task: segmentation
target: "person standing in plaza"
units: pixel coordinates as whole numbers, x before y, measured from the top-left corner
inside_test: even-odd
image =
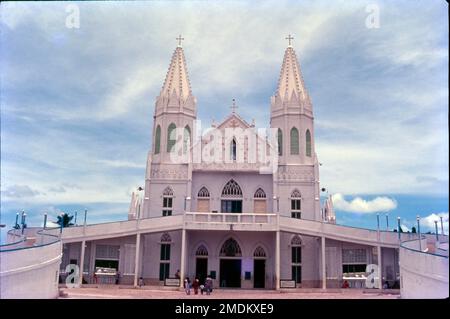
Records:
[[[192,286],[194,290],[194,294],[196,295],[198,294],[198,290],[200,285],[199,280],[200,279],[196,278],[195,279],[193,282]]]

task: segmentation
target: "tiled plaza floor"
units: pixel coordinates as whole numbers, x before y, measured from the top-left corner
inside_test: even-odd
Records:
[[[295,291],[289,292],[284,291],[282,292],[271,290],[257,290],[215,289],[211,295],[194,295],[193,290],[189,296],[183,291],[172,290],[153,288],[148,288],[142,289],[110,287],[86,288],[59,288],[62,293],[62,298],[83,299],[102,299],[106,298],[129,299],[398,299],[400,295],[396,294],[382,293],[374,291],[369,293],[362,290],[352,289],[344,290],[340,292],[335,291],[331,292],[310,291],[308,292]]]

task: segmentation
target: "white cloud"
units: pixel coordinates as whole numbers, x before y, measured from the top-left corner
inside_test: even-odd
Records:
[[[449,224],[449,213],[447,212],[442,212],[440,213],[432,213],[429,215],[425,217],[420,219],[421,225],[424,229],[429,230],[434,232],[435,230],[435,221],[439,222],[438,223],[438,232],[441,233],[441,229],[440,218],[441,216],[443,219],[443,224],[445,233],[448,234]]]
[[[360,197],[357,197],[350,201],[350,202],[346,200],[342,194],[338,193],[334,194],[332,198],[334,207],[338,210],[355,213],[368,213],[385,212],[393,210],[397,207],[397,202],[391,198],[385,197],[377,197],[371,200],[365,200]]]
[[[145,162],[141,163],[137,163],[128,161],[116,160],[97,160],[98,163],[110,166],[110,167],[119,168],[145,168],[146,166]]]
[[[401,224],[401,228],[403,232],[407,232],[410,231],[410,228],[405,225],[406,224]]]

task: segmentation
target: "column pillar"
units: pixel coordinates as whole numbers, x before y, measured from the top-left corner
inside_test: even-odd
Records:
[[[80,271],[78,280],[78,284],[81,285],[82,283],[84,267],[84,263],[85,251],[86,242],[83,240],[81,243],[81,250],[80,263],[80,267],[79,265]]]
[[[140,248],[141,234],[139,233],[137,233],[136,238],[135,258],[134,277],[134,285],[135,287],[138,286],[138,281],[140,265]]]
[[[186,250],[186,229],[184,228],[182,229],[181,248],[181,252],[180,279],[180,288],[183,288],[184,280],[186,276],[185,272],[185,268]]]
[[[378,277],[379,275],[378,281],[379,289],[383,289],[382,274],[382,250],[380,245],[377,246],[378,262]]]
[[[327,278],[326,277],[326,241],[324,236],[322,236],[321,239],[321,252],[322,270],[322,289],[326,289],[327,288],[326,283]]]
[[[277,291],[278,290],[280,289],[280,232],[278,229],[276,232],[275,255],[275,277],[276,283],[275,287]]]

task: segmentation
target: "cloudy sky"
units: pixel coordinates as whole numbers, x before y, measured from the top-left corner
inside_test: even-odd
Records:
[[[315,116],[316,150],[321,163],[320,184],[335,196],[339,222],[373,228],[376,212],[389,211],[391,215],[401,216],[406,226],[411,227],[416,214],[433,219],[440,213],[448,222],[448,25],[447,4],[442,1],[355,1],[271,1],[254,3],[243,1],[211,2],[201,1],[18,3],[2,3],[0,7],[1,151],[1,222],[10,224],[16,211],[27,210],[32,222],[39,222],[44,211],[56,215],[60,210],[70,211],[88,209],[91,222],[126,218],[131,191],[143,184],[146,154],[150,146],[154,101],[160,90],[176,43],[175,37],[181,33],[193,91],[198,101],[198,117],[207,125],[226,116],[233,98],[237,100],[239,114],[250,122],[254,117],[257,127],[268,127],[270,97],[275,91],[288,33],[295,37],[293,44],[299,58],[306,85],[312,98]],[[79,9],[79,28],[70,28],[73,15]],[[367,25],[378,11],[380,23],[371,29]]]

